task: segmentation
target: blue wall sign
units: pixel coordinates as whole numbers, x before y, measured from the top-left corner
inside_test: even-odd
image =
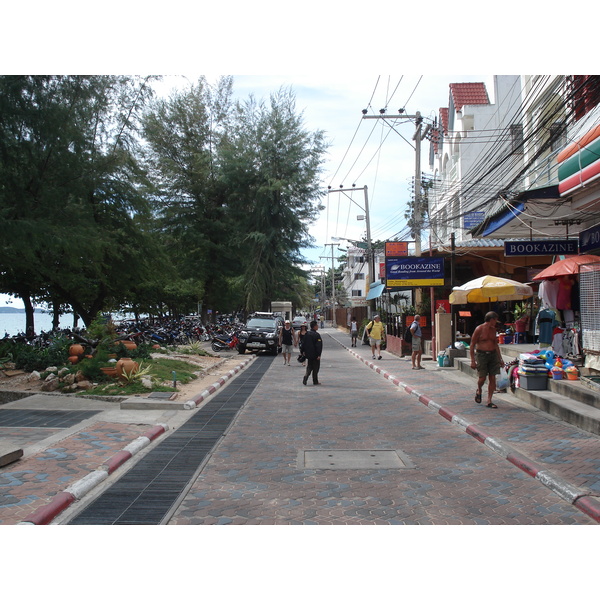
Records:
[[[579,237],[579,244],[581,253],[587,253],[591,251],[600,249],[600,224],[599,224],[580,232]]]
[[[578,240],[574,239],[568,239],[566,240],[550,240],[528,241],[506,241],[504,255],[507,256],[522,256],[578,254],[579,250]]]
[[[386,278],[388,287],[411,287],[440,286],[444,286],[444,258],[417,257],[408,257],[404,258],[396,257],[386,257]]]

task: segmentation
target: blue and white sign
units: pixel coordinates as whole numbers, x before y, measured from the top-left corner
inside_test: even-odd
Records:
[[[482,211],[472,211],[467,213],[463,217],[463,224],[465,229],[470,229],[479,225],[483,222],[485,213]]]
[[[591,251],[600,249],[600,224],[599,224],[580,232],[579,237],[579,244],[581,254],[592,252]]]
[[[574,239],[567,239],[565,240],[551,240],[529,241],[506,241],[504,254],[507,256],[529,256],[579,254],[579,247],[578,240]]]
[[[444,258],[416,257],[386,257],[386,277],[388,287],[411,287],[444,286]]]

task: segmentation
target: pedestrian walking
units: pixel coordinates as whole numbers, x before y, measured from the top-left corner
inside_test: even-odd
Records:
[[[321,314],[319,318],[320,320],[320,327],[323,328],[325,320],[324,315]]]
[[[412,351],[411,358],[412,366],[413,370],[420,370],[425,369],[421,366],[422,350],[422,332],[420,324],[420,315],[415,315],[413,322],[410,327],[412,338],[411,347]]]
[[[369,335],[369,339],[372,352],[372,358],[376,359],[376,351],[378,355],[377,359],[381,361],[381,345],[385,340],[385,326],[381,321],[380,316],[376,314],[371,322],[368,323],[366,328]]]
[[[318,376],[322,351],[322,339],[319,330],[319,323],[315,320],[310,322],[310,329],[304,337],[302,344],[303,351],[307,359],[306,371],[302,383],[306,386],[308,378],[312,375],[313,385],[319,385]]]
[[[496,389],[496,376],[500,373],[500,369],[504,364],[501,354],[496,333],[496,326],[499,318],[497,313],[492,311],[486,313],[484,323],[476,327],[471,339],[470,350],[471,368],[477,369],[478,378],[477,389],[475,396],[475,403],[482,403],[482,390],[487,375],[488,381],[488,398],[487,407],[495,409],[499,407],[492,402],[493,394]]]
[[[297,345],[295,333],[289,320],[286,320],[283,327],[280,332],[279,337],[279,344],[282,348],[282,353],[284,361],[284,365],[290,365],[292,351],[292,347]]]
[[[297,336],[298,347],[300,355],[305,357],[303,346],[304,337],[305,337],[308,332],[308,326],[303,324],[301,326]]]
[[[352,347],[356,347],[357,345],[358,331],[358,324],[355,316],[353,316],[350,323],[351,346]]]

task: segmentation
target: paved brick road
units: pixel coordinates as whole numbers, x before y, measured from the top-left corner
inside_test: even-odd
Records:
[[[537,481],[360,361],[358,355],[370,360],[370,353],[365,346],[350,350],[340,345],[349,339],[339,332],[325,330],[320,386],[302,385],[303,368],[296,362],[288,368],[276,360],[170,520],[170,524],[591,524],[595,521]],[[574,485],[598,491],[600,439],[497,396],[500,409],[492,411],[473,402],[473,386],[455,372],[448,374],[430,362],[423,371],[412,371],[410,363],[384,352],[384,359],[375,364],[473,422],[492,431],[533,460],[540,461]],[[300,450],[401,450],[416,468],[344,470],[307,469],[297,463]]]
[[[98,422],[53,444],[41,451],[0,469],[0,524],[15,524],[49,502],[55,495],[101,466],[107,460],[129,443],[149,429],[147,424],[106,423]],[[0,435],[5,439],[11,439],[21,444],[42,439],[52,433],[60,433],[60,430],[22,430],[12,431],[8,428],[0,428]]]

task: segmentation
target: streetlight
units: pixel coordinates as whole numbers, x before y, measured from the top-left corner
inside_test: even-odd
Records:
[[[354,201],[351,197],[346,194],[350,201],[360,208],[366,214],[357,216],[357,220],[366,220],[367,251],[369,285],[367,285],[367,291],[370,284],[374,283],[374,255],[372,251],[371,239],[370,220],[367,186],[363,186],[364,196],[364,208]],[[328,193],[337,192],[344,192],[354,191],[357,189],[354,184],[351,188],[344,188],[340,185],[340,189],[335,190],[328,186]],[[371,317],[372,308],[370,302],[368,305],[368,316]],[[345,239],[343,238],[331,238],[334,239]]]

